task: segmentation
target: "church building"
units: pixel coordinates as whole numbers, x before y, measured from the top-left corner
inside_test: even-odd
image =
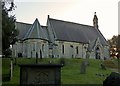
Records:
[[[17,57],[30,58],[37,58],[35,57],[42,58],[87,58],[102,59],[109,58],[109,46],[105,38],[102,34],[99,29],[98,23],[98,19],[96,13],[94,15],[93,22],[93,26],[87,25],[66,21],[50,18],[49,14],[48,17],[46,26],[44,26],[40,25],[40,23],[36,17],[36,19],[33,24],[24,23],[20,22],[16,22],[16,29],[20,30],[19,31],[18,39],[19,39],[13,46],[12,52],[13,50],[13,56]]]

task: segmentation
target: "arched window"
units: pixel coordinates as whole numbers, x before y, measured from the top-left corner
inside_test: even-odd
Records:
[[[33,44],[33,51],[35,51],[35,46],[36,46],[34,42]]]
[[[62,52],[64,55],[64,45],[62,45]]]
[[[76,54],[80,53],[79,52],[78,49],[78,45],[76,48]]]
[[[42,53],[40,49],[40,59],[42,59]]]
[[[73,45],[70,45],[71,48],[73,48]]]
[[[42,44],[42,50],[44,53],[44,44]]]
[[[96,47],[96,59],[100,59],[100,48],[98,47]]]
[[[32,57],[32,50],[31,52],[31,59]]]

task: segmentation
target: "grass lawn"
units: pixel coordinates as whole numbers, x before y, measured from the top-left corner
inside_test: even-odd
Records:
[[[64,84],[101,84],[103,83],[103,79],[104,81],[108,75],[112,72],[108,67],[107,70],[102,70],[100,66],[101,62],[101,60],[90,59],[89,61],[90,65],[87,68],[86,74],[80,74],[80,66],[81,62],[85,59],[78,59],[73,58],[69,59],[64,59],[65,61],[65,65],[66,66],[62,67],[61,72],[61,83]],[[17,64],[18,65],[14,66],[13,77],[11,81],[7,81],[3,82],[3,85],[8,84],[19,84],[20,72],[20,66],[19,68],[18,64],[24,64],[28,63],[29,64],[33,63],[33,64],[35,63],[35,59],[31,58],[32,59],[22,58],[18,58],[17,60]],[[10,59],[7,59],[3,58],[2,65],[2,69],[3,73],[1,74],[7,74],[9,73],[9,69]],[[43,58],[45,59],[40,60],[42,59],[39,59],[39,63],[49,63],[49,61],[52,61],[54,63],[59,63],[60,59],[52,58]],[[106,76],[98,76],[95,74],[103,74]]]

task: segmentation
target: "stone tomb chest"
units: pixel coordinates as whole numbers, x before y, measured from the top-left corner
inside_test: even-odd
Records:
[[[54,86],[59,85],[61,84],[61,67],[64,65],[56,64],[23,64],[25,65],[20,65],[20,86],[27,85],[34,85],[47,84],[56,85]]]

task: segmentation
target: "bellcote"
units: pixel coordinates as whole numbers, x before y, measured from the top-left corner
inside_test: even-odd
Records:
[[[95,11],[94,13],[93,24],[94,27],[97,28],[98,28],[98,19]]]

